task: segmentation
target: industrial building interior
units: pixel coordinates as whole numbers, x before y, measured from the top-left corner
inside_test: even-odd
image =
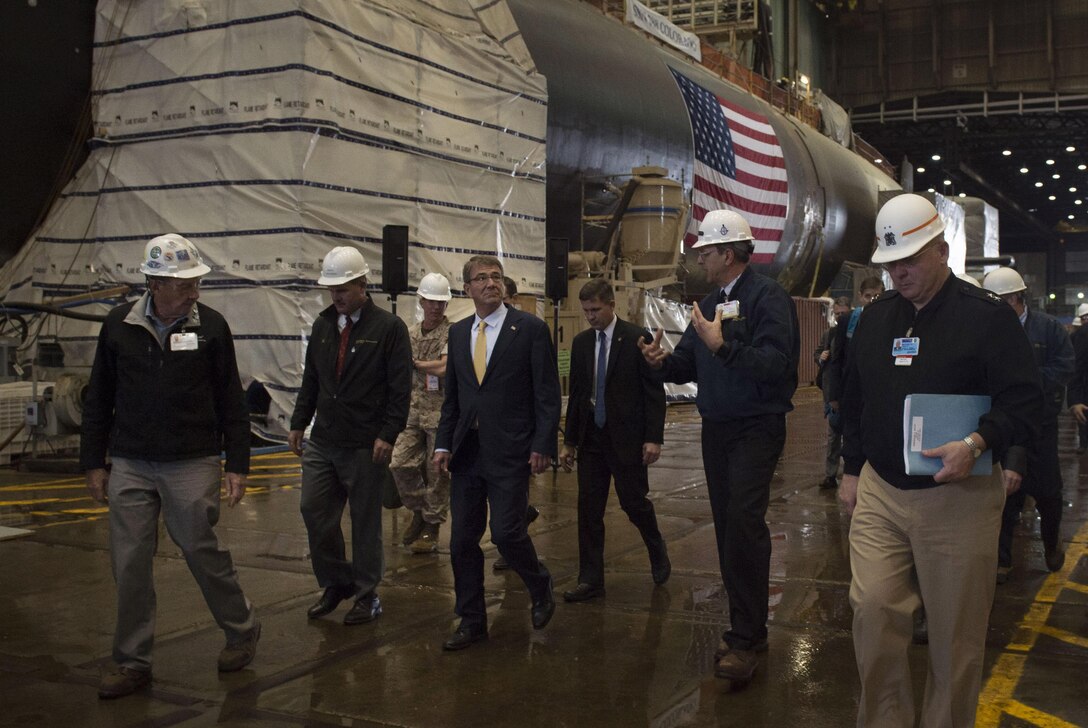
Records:
[[[912,190],[929,198],[959,237],[952,269],[980,278],[997,265],[1013,265],[1027,283],[1029,305],[1071,325],[1088,292],[1088,6],[1080,0],[574,0],[12,0],[0,7],[0,62],[10,109],[0,234],[0,593],[0,726],[762,726],[855,724],[860,691],[851,633],[849,519],[822,481],[827,426],[812,353],[828,325],[831,298],[854,295],[859,280],[881,270],[869,264],[876,208],[891,196]],[[324,252],[347,241],[368,257],[373,300],[413,324],[421,274],[442,271],[452,282],[451,321],[471,313],[459,267],[472,252],[498,253],[522,290],[516,305],[549,321],[562,359],[574,334],[586,328],[576,291],[588,278],[605,277],[617,288],[617,314],[676,339],[708,285],[685,240],[707,207],[693,88],[760,119],[783,168],[781,200],[758,233],[754,261],[793,295],[803,330],[799,382],[766,514],[772,537],[769,647],[751,684],[737,690],[713,676],[715,646],[729,618],[703,470],[694,385],[671,386],[662,458],[650,468],[651,496],[673,562],[671,579],[655,587],[641,540],[612,496],[605,516],[607,597],[582,604],[560,603],[547,630],[530,629],[528,593],[515,574],[489,568],[499,553],[484,535],[489,641],[461,653],[443,652],[442,643],[456,622],[447,524],[437,554],[415,554],[400,544],[412,514],[400,507],[383,511],[383,616],[372,625],[344,626],[341,613],[309,620],[304,612],[318,594],[299,508],[301,465],[284,443],[310,324],[329,299],[315,278]],[[213,664],[223,638],[166,529],[157,534],[155,679],[150,689],[116,702],[96,699],[99,675],[110,666],[115,610],[107,508],[90,500],[76,457],[83,392],[104,312],[143,292],[138,256],[148,238],[174,230],[190,236],[213,265],[200,296],[231,323],[251,412],[254,448],[246,498],[222,514],[217,530],[264,625],[257,657],[245,671],[218,675]],[[1065,565],[1049,573],[1030,501],[1018,525],[1011,579],[996,588],[976,726],[1088,726],[1088,457],[1078,447],[1075,419],[1064,411],[1059,419]],[[555,468],[531,479],[529,500],[541,512],[528,530],[560,593],[578,584],[577,476]],[[405,285],[388,286],[390,227],[406,230]],[[909,654],[916,697],[927,683],[927,646],[918,643]]]

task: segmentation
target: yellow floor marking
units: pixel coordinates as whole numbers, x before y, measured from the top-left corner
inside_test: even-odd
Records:
[[[1017,701],[1010,701],[1006,707],[1006,712],[1010,715],[1042,728],[1079,728],[1074,724],[1070,723],[1021,703]]]
[[[48,498],[44,499],[39,499],[16,501],[0,501],[0,507],[22,506],[49,503],[61,502],[62,499],[56,498]]]
[[[28,485],[0,487],[0,492],[18,492],[60,490],[66,490],[81,489],[86,487],[83,482],[66,485]]]
[[[995,664],[980,694],[976,717],[976,728],[995,728],[1000,725],[1002,715],[1006,713],[1044,728],[1062,728],[1073,725],[1014,700],[1013,696],[1022,676],[1028,655],[1040,634],[1047,634],[1077,644],[1088,644],[1088,639],[1046,626],[1051,610],[1061,590],[1065,588],[1081,589],[1081,585],[1069,582],[1069,576],[1088,549],[1088,521],[1080,529],[1067,550],[1067,556],[1063,569],[1049,575],[1036,595],[1035,600],[1019,625],[1015,636]]]
[[[1088,648],[1088,638],[1076,634],[1068,631],[1047,626],[1040,627],[1040,633],[1079,647]]]
[[[1069,582],[1066,588],[1071,589],[1069,590],[1077,591],[1084,594],[1088,594],[1088,585],[1080,584],[1081,583]]]
[[[64,487],[81,486],[84,482],[82,478],[67,478],[67,479],[47,481],[37,483],[0,486],[0,492],[22,491],[32,489],[48,489],[52,487]]]

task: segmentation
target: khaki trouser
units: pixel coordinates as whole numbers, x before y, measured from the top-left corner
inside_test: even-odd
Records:
[[[229,550],[221,547],[214,530],[220,511],[220,459],[216,456],[181,461],[155,462],[115,457],[108,484],[111,562],[117,587],[117,618],[113,657],[118,665],[141,671],[150,670],[155,623],[156,594],[152,575],[153,561],[158,543],[158,526],[160,511],[170,537],[180,549],[218,626],[225,632],[228,642],[235,642],[247,636],[255,627],[254,610],[242,592]]]
[[[883,481],[867,463],[861,472],[849,536],[852,576],[849,600],[854,610],[853,637],[862,690],[857,725],[863,727],[911,728],[914,724],[914,707],[908,657],[914,611],[924,602],[929,630],[929,668],[923,702],[921,725],[925,728],[973,727],[980,690],[986,633],[995,589],[996,545],[1005,495],[998,468],[989,476],[972,477],[962,481],[922,490],[900,490]],[[912,568],[917,570],[917,587],[911,581]]]
[[[436,429],[424,429],[410,425],[398,436],[391,459],[390,468],[403,505],[410,511],[420,511],[426,523],[437,524],[445,522],[449,508],[450,477],[448,473],[441,473],[433,464],[433,453]]]

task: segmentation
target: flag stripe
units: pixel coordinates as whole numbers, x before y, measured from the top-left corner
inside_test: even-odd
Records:
[[[750,216],[752,220],[750,224],[754,238],[757,244],[763,242],[776,245],[781,239],[783,230],[775,219],[757,215],[746,215],[747,220]],[[706,205],[708,198],[697,194],[693,200],[693,213],[697,213],[702,217],[708,210]],[[709,204],[715,204],[715,200],[709,200]]]
[[[750,224],[754,238],[753,262],[768,263],[774,260],[783,236],[789,200],[789,188],[784,156],[775,131],[766,117],[717,95],[672,69],[689,114],[695,153],[692,200],[692,214],[684,243],[689,245],[697,239],[698,226],[709,210],[726,208],[739,211]]]
[[[749,124],[762,130],[773,134],[774,130],[765,117],[757,112],[751,111],[742,106],[715,95],[718,100],[728,111],[737,116],[745,118]]]
[[[785,214],[786,204],[773,204],[741,196],[724,189],[704,178],[695,178],[694,183],[694,188],[712,199],[728,200],[738,211],[771,217],[783,218]],[[748,214],[744,216],[751,223]]]

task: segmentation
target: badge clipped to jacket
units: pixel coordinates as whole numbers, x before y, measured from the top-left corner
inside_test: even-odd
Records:
[[[718,303],[715,310],[721,312],[721,320],[726,320],[738,318],[740,315],[740,301],[732,300]]]
[[[198,349],[197,333],[193,332],[182,332],[180,333],[174,333],[170,335],[170,349],[173,351],[189,351]]]
[[[902,337],[893,340],[892,355],[896,366],[910,366],[914,357],[918,355],[920,346],[920,339],[917,337]]]

